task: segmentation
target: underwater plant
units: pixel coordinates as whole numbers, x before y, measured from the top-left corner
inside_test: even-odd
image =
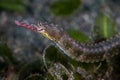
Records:
[[[59,16],[66,16],[71,15],[74,11],[75,13],[76,8],[77,10],[81,4],[81,1],[79,0],[57,0],[59,1],[55,1],[51,6],[50,9],[53,14]]]

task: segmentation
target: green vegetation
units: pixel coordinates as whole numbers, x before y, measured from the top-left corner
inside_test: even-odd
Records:
[[[2,9],[9,11],[22,12],[24,12],[26,8],[25,4],[24,4],[23,0],[1,0],[0,3],[0,10],[4,10]]]
[[[59,0],[55,2],[51,5],[51,8],[50,8],[53,14],[59,16],[66,16],[71,14],[79,7],[81,3],[80,0]]]
[[[69,35],[71,37],[77,41],[80,42],[86,43],[90,42],[90,40],[88,36],[78,30],[72,29],[68,29],[67,32]]]
[[[109,19],[111,18],[107,16],[102,13],[98,15],[96,19],[94,30],[95,32],[97,28],[98,32],[97,30],[98,33],[96,34],[99,35],[103,37],[104,38],[109,38],[113,36],[117,33],[116,30],[116,26],[115,22],[111,19]]]

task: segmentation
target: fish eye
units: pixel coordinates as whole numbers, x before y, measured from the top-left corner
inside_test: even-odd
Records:
[[[42,28],[38,28],[37,30],[41,32],[46,30]]]
[[[43,23],[39,22],[36,26],[37,27],[37,31],[44,32],[45,30],[45,25]]]

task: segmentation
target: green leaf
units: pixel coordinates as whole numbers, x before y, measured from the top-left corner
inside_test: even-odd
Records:
[[[55,2],[51,5],[51,11],[52,11],[54,15],[62,16],[66,16],[72,14],[79,6],[81,2],[79,1],[81,0],[59,0]]]
[[[50,65],[54,65],[53,64],[58,62],[64,64],[62,65],[68,66],[68,62],[67,64],[69,57],[68,56],[63,53],[64,52],[58,51],[60,50],[55,47],[56,46],[50,45],[49,47],[45,49],[45,53],[43,54],[45,54],[44,58],[46,62],[48,68]]]
[[[3,9],[8,9],[8,10],[21,12],[25,11],[25,7],[23,5],[11,3],[12,4],[8,3],[0,3],[0,7],[5,8]]]
[[[68,29],[67,32],[69,35],[71,37],[77,41],[79,42],[88,43],[90,40],[88,36],[78,30],[72,29]]]
[[[107,16],[103,14],[99,14],[96,19],[95,25],[96,29],[100,30],[97,32],[99,33],[93,33],[103,37],[104,38],[109,38],[115,35],[116,33],[116,26],[114,21]]]
[[[84,80],[83,76],[77,73],[74,74],[75,79],[73,80]]]
[[[3,9],[11,11],[24,12],[26,8],[23,2],[19,0],[15,1],[17,0],[4,0],[6,1],[1,1],[0,4],[0,9]]]

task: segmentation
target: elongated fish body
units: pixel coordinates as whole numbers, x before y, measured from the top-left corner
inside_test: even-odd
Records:
[[[68,35],[63,30],[56,27],[54,26],[56,25],[48,25],[44,23],[40,23],[32,25],[31,25],[17,21],[15,23],[20,26],[27,28],[40,33],[46,37],[47,38],[53,41],[59,48],[60,49],[67,55],[72,58],[78,61],[85,62],[95,62],[100,61],[106,59],[106,56],[109,55],[115,55],[115,53],[109,53],[113,50],[119,47],[120,45],[120,33],[115,36],[112,38],[105,41],[93,44],[89,44],[79,43],[73,39]]]
[[[67,35],[63,35],[65,36],[62,36],[60,40],[57,42],[59,46],[59,47],[64,48],[62,49],[66,51],[63,51],[67,53],[65,54],[73,58],[78,61],[85,62],[97,62],[105,59],[107,55],[112,55],[112,56],[116,54],[114,53],[113,55],[111,52],[112,50],[120,46],[120,35],[115,36],[115,37],[105,41],[99,43],[93,44],[87,44],[79,43],[74,40],[68,36]]]

